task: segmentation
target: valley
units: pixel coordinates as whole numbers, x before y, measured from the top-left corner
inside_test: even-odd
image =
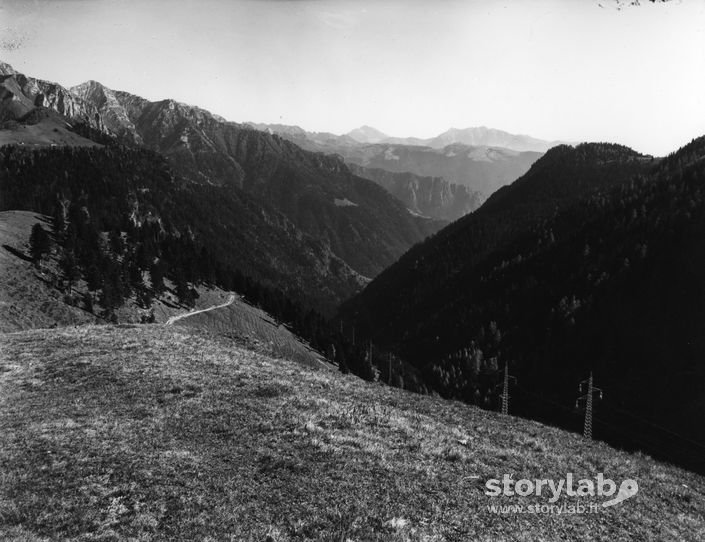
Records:
[[[681,411],[697,407],[701,392],[689,382],[699,373],[696,298],[675,302],[681,295],[654,284],[692,284],[691,275],[675,275],[660,262],[678,261],[674,232],[693,231],[696,226],[682,222],[699,209],[699,141],[662,160],[612,144],[557,145],[546,152],[466,145],[504,142],[520,149],[540,149],[540,141],[491,130],[452,130],[430,141],[397,140],[368,127],[339,137],[282,125],[241,125],[173,100],[154,102],[92,82],[70,88],[26,77],[3,63],[5,139],[13,144],[1,148],[0,191],[7,237],[5,303],[9,310],[2,326],[7,330],[102,322],[172,322],[240,340],[250,337],[257,346],[312,366],[327,366],[416,391],[495,408],[500,367],[507,362],[522,382],[522,390],[541,390],[541,401],[525,391],[517,393],[512,412],[579,431],[580,414],[569,409],[574,384],[592,369],[609,392],[605,407],[615,421],[597,430],[601,438],[631,449],[643,449],[696,470],[704,469],[698,456],[703,436]],[[36,270],[27,257],[29,229],[34,219],[52,231],[51,257]],[[511,167],[482,174],[489,197],[448,181],[468,158],[475,167]],[[683,343],[670,382],[657,352],[676,337]],[[674,324],[651,336],[650,348],[635,338],[640,325],[654,330],[664,310]],[[687,193],[687,213],[665,207],[664,190]],[[76,257],[77,282],[67,278],[66,260]],[[642,399],[655,393],[664,396],[660,411]],[[609,326],[632,331],[632,342],[614,336]],[[627,308],[620,317],[608,295],[622,299]],[[650,292],[648,302],[615,292]],[[696,405],[682,402],[681,390],[691,388]],[[636,379],[650,392],[645,395],[624,384]],[[676,269],[688,273],[696,263],[682,259]],[[611,222],[618,236],[607,236],[602,224]],[[627,416],[637,414],[644,423],[635,426]],[[447,176],[423,176],[441,169]],[[679,435],[678,446],[666,436]]]
[[[705,6],[696,0],[441,2],[350,0],[142,2],[0,1],[0,414],[0,541],[448,542],[705,541],[705,71]]]

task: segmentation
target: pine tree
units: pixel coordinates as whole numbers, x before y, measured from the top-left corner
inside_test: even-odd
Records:
[[[165,289],[164,278],[164,263],[160,260],[151,265],[149,269],[150,279],[151,286],[154,292],[157,296],[161,294]]]
[[[101,288],[103,279],[100,272],[100,266],[98,262],[92,262],[88,267],[84,269],[84,276],[87,286],[88,290],[93,292],[97,291]]]
[[[66,226],[64,218],[63,209],[61,204],[57,204],[56,207],[52,222],[52,229],[55,235],[55,239],[59,242],[63,235]]]
[[[125,245],[120,231],[116,229],[110,231],[109,236],[109,242],[111,250],[117,255],[122,255],[125,248]]]
[[[38,266],[43,256],[49,252],[51,244],[50,243],[50,239],[47,233],[38,222],[32,228],[30,239],[30,253],[35,266]]]
[[[62,273],[62,278],[66,284],[70,294],[72,291],[73,284],[80,278],[80,273],[73,250],[69,249],[64,249],[63,254],[59,262]]]

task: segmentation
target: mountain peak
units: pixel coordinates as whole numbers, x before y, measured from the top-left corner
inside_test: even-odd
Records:
[[[346,135],[361,143],[369,143],[371,144],[380,142],[388,138],[388,136],[375,128],[367,125],[364,125],[351,131],[344,135]]]
[[[0,75],[16,75],[18,72],[10,65],[4,62],[0,61]]]
[[[97,107],[100,107],[106,103],[110,98],[114,96],[112,91],[99,82],[94,80],[90,80],[80,84],[69,88],[72,93],[92,103]]]

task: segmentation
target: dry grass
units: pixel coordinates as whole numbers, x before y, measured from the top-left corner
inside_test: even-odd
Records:
[[[0,539],[25,540],[328,540],[332,541],[535,540],[704,540],[705,479],[639,455],[627,454],[538,423],[501,416],[456,403],[409,393],[254,353],[222,338],[209,337],[180,326],[90,327],[29,331],[0,336]],[[518,478],[563,478],[567,472],[592,478],[598,471],[613,479],[636,478],[640,494],[619,506],[584,515],[497,515],[486,511],[491,499],[484,494],[484,481],[507,472]],[[511,498],[512,503],[535,502],[537,498]]]

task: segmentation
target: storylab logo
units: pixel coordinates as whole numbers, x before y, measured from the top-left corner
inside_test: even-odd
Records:
[[[517,496],[526,497],[533,496],[547,498],[542,504],[535,504],[524,507],[520,505],[491,506],[491,511],[502,513],[582,513],[587,512],[594,513],[602,509],[617,505],[636,495],[639,489],[636,481],[632,479],[624,479],[618,486],[614,480],[604,477],[603,473],[598,473],[595,479],[581,479],[576,482],[572,473],[568,473],[564,479],[557,480],[551,479],[515,479],[507,473],[501,479],[489,479],[485,484],[485,494],[490,497],[508,497]],[[571,505],[556,505],[562,495],[572,498],[581,498],[588,497],[605,499],[597,503],[582,504],[578,501]]]

